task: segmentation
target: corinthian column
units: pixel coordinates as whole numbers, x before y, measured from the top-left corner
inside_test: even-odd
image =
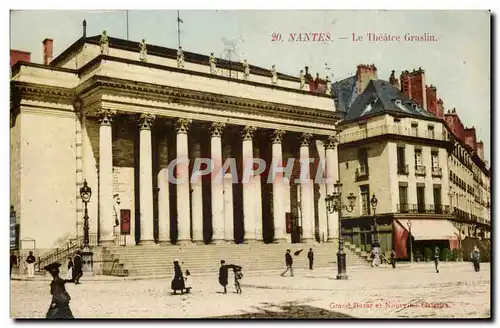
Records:
[[[281,243],[286,241],[285,234],[285,223],[284,190],[283,185],[284,181],[283,176],[283,170],[276,170],[277,167],[281,168],[283,167],[282,154],[282,140],[285,132],[281,130],[274,130],[272,136],[272,170],[277,172],[274,174],[273,185],[273,208],[274,234],[275,242]]]
[[[193,174],[191,177],[191,190],[192,232],[192,242],[199,244],[204,244],[203,231],[203,201],[202,188],[203,184],[202,180],[202,176],[196,175],[193,181]],[[195,160],[201,157],[201,145],[199,140],[195,140],[192,144],[191,154],[192,154],[191,158]]]
[[[177,193],[176,197],[177,207],[177,219],[178,235],[177,242],[181,244],[191,242],[190,231],[190,199],[189,195],[190,191],[189,184],[189,169],[188,146],[188,132],[191,120],[183,118],[179,118],[176,123],[177,163],[176,170],[177,174],[176,178],[177,180],[176,189]]]
[[[113,167],[112,162],[112,121],[115,115],[114,111],[101,109],[98,113],[98,118],[100,122],[99,137],[99,228],[100,232],[99,243],[102,245],[109,245],[114,243],[113,229],[114,225],[113,214],[113,180],[112,171]]]
[[[313,205],[314,197],[314,193],[312,181],[310,175],[309,147],[312,136],[310,133],[303,133],[300,137],[301,144],[300,149],[300,164],[301,168],[300,175],[300,203],[302,216],[302,220],[303,242],[312,242],[314,239],[314,209]]]
[[[255,178],[253,172],[253,143],[252,141],[256,128],[252,126],[244,126],[242,133],[242,153],[243,171],[248,170],[252,171],[249,177],[248,181],[243,181],[242,190],[243,188],[243,209],[244,231],[244,242],[255,242],[256,238],[256,224],[255,199],[257,196],[255,192]]]
[[[213,236],[212,241],[215,243],[220,243],[224,241],[224,211],[223,178],[222,174],[219,173],[222,167],[222,150],[221,139],[224,127],[223,123],[215,122],[210,126],[211,140],[211,157],[212,161],[211,180],[212,180],[211,187],[212,218]]]
[[[337,148],[338,140],[336,136],[329,136],[325,143],[326,157],[326,175],[327,179],[326,184],[326,189],[327,195],[333,194],[334,190],[334,186],[335,182],[339,179],[338,170],[338,155]],[[338,211],[333,213],[328,213],[327,221],[328,229],[328,242],[333,242],[338,239],[339,228],[338,221]]]
[[[155,116],[150,114],[143,114],[139,117],[140,139],[139,172],[139,184],[140,212],[140,239],[139,244],[154,244],[153,213],[153,187],[152,164],[152,150],[151,129]]]

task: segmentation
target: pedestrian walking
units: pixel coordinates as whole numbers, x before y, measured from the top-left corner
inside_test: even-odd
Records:
[[[286,270],[280,275],[284,277],[287,272],[290,271],[290,276],[293,277],[293,271],[292,264],[293,266],[293,261],[292,257],[290,253],[291,252],[288,248],[285,254],[285,258]]]
[[[473,252],[472,252],[471,256],[473,263],[475,271],[478,272],[480,271],[480,252],[477,246],[474,246]]]
[[[173,291],[175,296],[177,290],[180,290],[182,295],[184,293],[185,285],[185,283],[183,275],[182,270],[177,259],[174,259],[174,277],[172,281],[171,282],[171,288]]]
[[[241,294],[242,292],[240,281],[243,277],[242,271],[242,267],[240,266],[234,265],[233,268],[235,282],[235,286],[236,292],[237,293]]]
[[[80,284],[80,279],[83,275],[82,260],[80,251],[76,251],[73,261],[72,277],[72,281],[76,284]]]
[[[35,264],[36,260],[34,254],[33,256],[33,251],[29,251],[29,254],[27,258],[26,259],[26,265],[28,273],[28,277],[31,278],[35,277],[34,276],[35,268]]]
[[[391,263],[394,270],[396,267],[396,253],[394,249],[391,250],[390,259]]]
[[[186,292],[187,293],[189,294],[192,287],[191,286],[190,271],[188,270],[186,270],[184,278],[185,282],[185,286]]]
[[[439,267],[438,269],[439,261],[439,248],[437,247],[435,247],[434,256],[434,263],[435,265],[436,273],[439,273]]]
[[[220,263],[221,265],[219,271],[219,281],[220,285],[222,285],[224,289],[224,294],[227,294],[227,290],[226,286],[228,285],[228,266],[225,265],[225,260],[221,260]]]
[[[17,265],[17,256],[15,254],[11,253],[10,256],[10,275],[11,277],[13,267]]]
[[[376,249],[372,248],[370,253],[371,263],[371,267],[372,267],[377,264],[375,262],[376,257],[375,250]]]
[[[310,248],[309,253],[308,251],[307,257],[309,261],[309,270],[313,270],[314,254],[312,248]]]
[[[64,280],[59,277],[59,267],[62,265],[59,263],[53,263],[44,267],[44,269],[52,275],[53,279],[50,284],[51,289],[50,290],[52,297],[51,303],[48,310],[46,314],[46,319],[67,319],[74,318],[69,306],[69,303],[71,299],[65,288],[65,284],[71,280]]]
[[[68,280],[73,280],[73,270],[74,266],[73,261],[71,257],[68,257],[67,273],[66,278]]]

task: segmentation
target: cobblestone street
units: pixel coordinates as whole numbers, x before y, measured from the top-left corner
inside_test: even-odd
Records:
[[[403,265],[394,270],[388,267],[372,268],[349,268],[349,281],[335,281],[335,270],[320,269],[311,271],[298,268],[294,277],[280,277],[278,272],[267,272],[261,275],[249,272],[243,279],[243,295],[235,294],[233,285],[229,285],[227,296],[221,293],[222,289],[218,284],[216,271],[212,276],[192,276],[193,293],[189,295],[171,295],[170,278],[142,280],[104,277],[83,277],[81,285],[67,284],[67,289],[72,298],[70,305],[76,318],[188,318],[213,317],[236,318],[293,317],[314,318],[318,317],[333,318],[349,317],[362,318],[488,318],[490,314],[490,265],[483,262],[479,273],[474,271],[471,263],[443,263],[438,275],[430,262],[410,265]],[[15,280],[11,281],[11,318],[44,318],[51,298],[49,291],[49,277],[43,277],[33,281]]]

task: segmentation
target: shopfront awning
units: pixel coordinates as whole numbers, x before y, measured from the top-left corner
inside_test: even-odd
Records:
[[[399,223],[408,231],[408,221],[412,222],[411,223],[411,234],[415,240],[453,240],[458,239],[459,232],[453,225],[450,221],[446,220],[441,220],[437,219],[433,220],[427,219],[398,219]]]

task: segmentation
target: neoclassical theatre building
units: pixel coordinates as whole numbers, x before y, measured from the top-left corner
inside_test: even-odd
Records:
[[[88,207],[90,232],[100,246],[116,244],[130,246],[155,243],[214,243],[325,242],[338,238],[338,215],[327,213],[324,198],[333,191],[333,181],[338,179],[336,123],[344,114],[336,111],[329,84],[320,92],[313,92],[303,79],[286,75],[244,63],[231,63],[208,56],[108,37],[84,36],[52,60],[52,39],[44,40],[45,65],[21,62],[12,67],[11,92],[11,201],[17,216],[21,249],[35,249],[39,255],[83,234],[84,207],[79,191],[85,180],[93,191]],[[213,182],[210,175],[191,178],[197,158],[209,158],[218,166],[233,157],[236,163],[220,182]],[[262,173],[250,175],[248,183],[241,183],[244,161],[249,158],[261,158],[269,165]],[[295,159],[291,175],[278,174],[268,183],[269,166],[273,160],[284,165],[290,157]],[[309,174],[302,184],[294,182],[300,171],[299,158],[313,158],[314,162],[301,170]],[[329,179],[314,184],[313,179],[319,170]],[[183,181],[177,184],[169,180],[169,174]],[[168,166],[176,159],[179,165]]]

